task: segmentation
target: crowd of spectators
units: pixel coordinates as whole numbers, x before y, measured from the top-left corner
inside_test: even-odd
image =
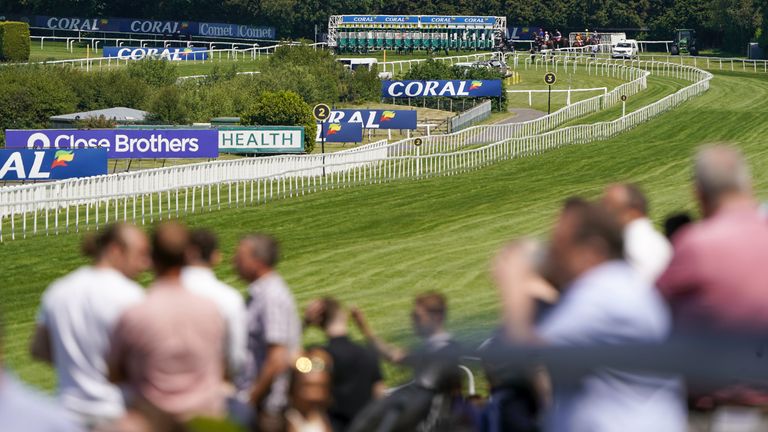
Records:
[[[35,359],[51,363],[57,373],[57,404],[33,392],[6,371],[0,372],[0,429],[11,431],[183,431],[194,418],[218,419],[246,430],[269,431],[635,431],[642,432],[726,431],[737,422],[742,431],[768,430],[765,382],[733,378],[702,385],[674,368],[653,368],[648,362],[671,341],[723,335],[764,335],[768,324],[768,238],[768,221],[754,198],[748,164],[737,149],[722,144],[700,149],[693,164],[694,187],[703,219],[695,222],[685,213],[668,218],[663,235],[650,222],[648,200],[638,185],[623,183],[607,185],[600,199],[567,198],[559,212],[546,244],[530,238],[513,239],[496,254],[490,272],[499,294],[500,324],[479,347],[458,342],[446,327],[449,300],[439,292],[425,292],[414,299],[410,320],[419,344],[406,350],[379,337],[361,310],[329,297],[314,299],[300,312],[290,287],[277,271],[280,254],[278,242],[266,234],[247,235],[240,240],[234,255],[234,270],[248,286],[246,298],[214,275],[222,259],[215,234],[170,222],[158,225],[150,236],[130,224],[114,224],[87,238],[82,250],[93,262],[53,282],[43,294],[30,351]],[[465,392],[463,362],[476,359],[489,384],[487,399]],[[413,380],[397,388],[386,389],[380,361],[410,367]],[[593,350],[608,347],[643,353],[648,358],[610,359]],[[326,337],[320,346],[304,347],[303,331],[314,326]],[[155,277],[145,291],[134,280],[149,269]],[[551,351],[558,352],[559,368],[546,360]],[[356,342],[350,333],[352,323],[365,340]],[[645,367],[622,367],[634,360]]]

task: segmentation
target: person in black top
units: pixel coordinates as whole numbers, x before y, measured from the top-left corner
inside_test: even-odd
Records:
[[[354,418],[368,403],[382,395],[385,390],[377,354],[372,348],[352,342],[348,334],[348,314],[337,300],[328,297],[312,301],[305,311],[305,326],[315,325],[323,331],[328,339],[325,349],[333,359],[332,390],[333,401],[327,412],[335,432],[345,431]]]

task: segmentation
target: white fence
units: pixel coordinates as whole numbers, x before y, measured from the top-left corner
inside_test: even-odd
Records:
[[[491,115],[492,104],[490,100],[488,100],[480,104],[451,118],[450,119],[450,128],[451,132],[456,132],[487,119]]]
[[[554,89],[550,90],[540,89],[527,89],[507,90],[506,93],[511,94],[528,94],[528,102],[529,106],[532,106],[532,97],[533,93],[567,93],[566,101],[566,105],[571,105],[571,97],[572,93],[591,92],[601,92],[605,95],[608,91],[608,87],[598,87],[598,88]]]
[[[262,47],[237,48],[215,49],[212,47],[207,50],[195,51],[194,55],[200,55],[207,54],[207,60],[183,60],[184,64],[200,64],[208,62],[227,60],[237,61],[240,60],[254,60],[259,58],[263,55],[268,55],[274,52],[277,48],[285,46],[297,46],[302,44],[294,43],[288,43]],[[31,64],[60,65],[66,65],[83,68],[88,71],[98,68],[117,66],[127,64],[136,60],[128,59],[121,59],[114,57],[92,57],[88,58],[58,60],[24,63],[0,63],[0,66],[25,65]],[[319,43],[317,44],[310,44],[307,46],[317,48],[325,44]]]
[[[48,234],[74,231],[114,221],[151,222],[191,212],[254,204],[276,199],[294,197],[322,190],[411,178],[451,175],[473,170],[500,160],[533,155],[561,146],[610,138],[678,105],[708,89],[712,74],[689,66],[645,61],[647,71],[635,70],[638,78],[624,85],[640,88],[649,72],[687,79],[694,83],[677,92],[626,116],[610,122],[573,126],[541,133],[542,128],[551,128],[594,108],[588,100],[567,107],[545,118],[512,127],[486,126],[470,128],[460,133],[427,138],[423,147],[413,147],[411,139],[392,144],[379,142],[349,151],[325,155],[289,156],[213,162],[47,183],[0,188],[0,240],[44,232]],[[601,105],[614,99],[606,95],[591,99]],[[474,148],[464,148],[474,143],[491,143]],[[620,66],[607,61],[609,69]]]

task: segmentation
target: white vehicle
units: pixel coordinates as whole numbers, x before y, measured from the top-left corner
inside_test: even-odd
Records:
[[[618,43],[613,47],[611,55],[612,58],[627,58],[631,59],[637,57],[639,51],[637,41],[632,39],[628,39]]]
[[[365,69],[371,71],[378,62],[376,58],[339,58],[335,60],[344,65],[348,70],[355,71]],[[378,74],[380,79],[392,79],[392,72],[381,72]]]

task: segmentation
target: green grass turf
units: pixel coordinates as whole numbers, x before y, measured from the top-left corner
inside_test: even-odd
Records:
[[[768,122],[758,121],[768,115],[768,82],[763,75],[717,73],[709,92],[613,140],[564,148],[535,157],[504,162],[468,174],[420,181],[408,181],[324,192],[253,207],[212,212],[184,218],[190,225],[212,227],[220,234],[227,261],[217,271],[223,279],[243,289],[228,263],[237,238],[249,231],[273,232],[283,242],[284,260],[280,267],[302,306],[315,296],[331,294],[365,309],[375,327],[386,339],[403,344],[411,342],[408,311],[414,294],[434,288],[449,296],[449,328],[464,337],[486,333],[497,319],[497,299],[487,275],[489,258],[504,241],[523,235],[545,236],[561,201],[572,193],[594,198],[609,181],[636,180],[648,191],[656,221],[673,211],[694,209],[690,184],[690,156],[701,143],[724,141],[736,143],[746,151],[754,170],[758,195],[768,194],[768,148],[764,145]],[[29,238],[0,244],[0,259],[4,264],[4,285],[0,289],[6,329],[5,362],[29,382],[50,389],[55,381],[50,368],[31,361],[26,350],[40,296],[47,284],[85,262],[78,254],[78,236],[74,235]],[[403,377],[402,373],[387,368],[388,377]]]

